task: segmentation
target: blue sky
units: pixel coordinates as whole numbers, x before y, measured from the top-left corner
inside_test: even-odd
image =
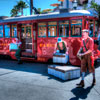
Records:
[[[13,7],[13,6],[17,4],[17,1],[21,1],[19,0],[0,0],[0,16],[10,16],[10,12]],[[48,8],[52,9],[55,8],[49,5],[55,3],[61,3],[57,0],[33,0],[33,3],[36,8],[41,8],[43,10],[44,9],[48,9]],[[25,9],[27,10],[24,10],[24,14],[27,15],[29,15],[29,9]],[[31,1],[29,0],[22,0],[25,1]]]

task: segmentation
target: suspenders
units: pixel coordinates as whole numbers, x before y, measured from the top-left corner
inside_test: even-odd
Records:
[[[87,52],[88,48],[87,50],[86,45],[89,40],[89,37],[88,39],[85,44],[85,41],[83,39],[83,44]]]

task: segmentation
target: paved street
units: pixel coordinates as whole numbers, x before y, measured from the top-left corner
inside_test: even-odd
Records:
[[[1,60],[0,58],[0,100],[100,100],[100,68],[98,65],[96,68],[96,76],[97,82],[96,86],[92,87],[91,88],[92,79],[92,75],[90,74],[87,75],[85,79],[85,88],[76,88],[76,83],[77,83],[81,80],[79,79],[81,78],[67,81],[62,81],[59,79],[52,76],[48,75],[47,70],[47,64],[35,63],[24,62],[22,65],[18,65],[16,61],[10,60]]]

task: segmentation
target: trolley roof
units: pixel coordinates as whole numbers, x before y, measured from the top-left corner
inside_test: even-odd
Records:
[[[32,20],[46,19],[59,18],[69,17],[80,16],[88,16],[97,17],[98,19],[98,14],[97,13],[92,11],[91,13],[91,11],[83,10],[72,10],[74,11],[70,11],[65,13],[56,12],[45,14],[39,14],[27,16],[14,17],[10,17],[6,18],[0,20],[0,23],[11,22],[23,21]]]

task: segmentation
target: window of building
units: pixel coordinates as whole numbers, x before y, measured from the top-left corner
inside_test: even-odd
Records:
[[[60,37],[64,37],[69,36],[69,21],[60,21],[59,24],[59,35]]]
[[[4,29],[5,37],[8,37],[6,38],[10,37],[10,25],[4,25]]]
[[[0,25],[0,38],[4,37],[3,36],[3,25]]]
[[[91,20],[89,22],[89,36],[92,37],[93,37],[93,32],[94,22],[95,21]]]
[[[78,5],[82,6],[83,4],[87,4],[88,2],[88,0],[76,0],[78,1]]]
[[[57,36],[57,22],[48,22],[48,37],[53,37]]]
[[[46,37],[46,23],[39,23],[38,26],[38,36],[41,37]]]
[[[81,36],[82,26],[82,20],[71,20],[71,36]]]
[[[11,25],[11,26],[12,32],[11,30],[12,37],[17,37],[17,25]]]

